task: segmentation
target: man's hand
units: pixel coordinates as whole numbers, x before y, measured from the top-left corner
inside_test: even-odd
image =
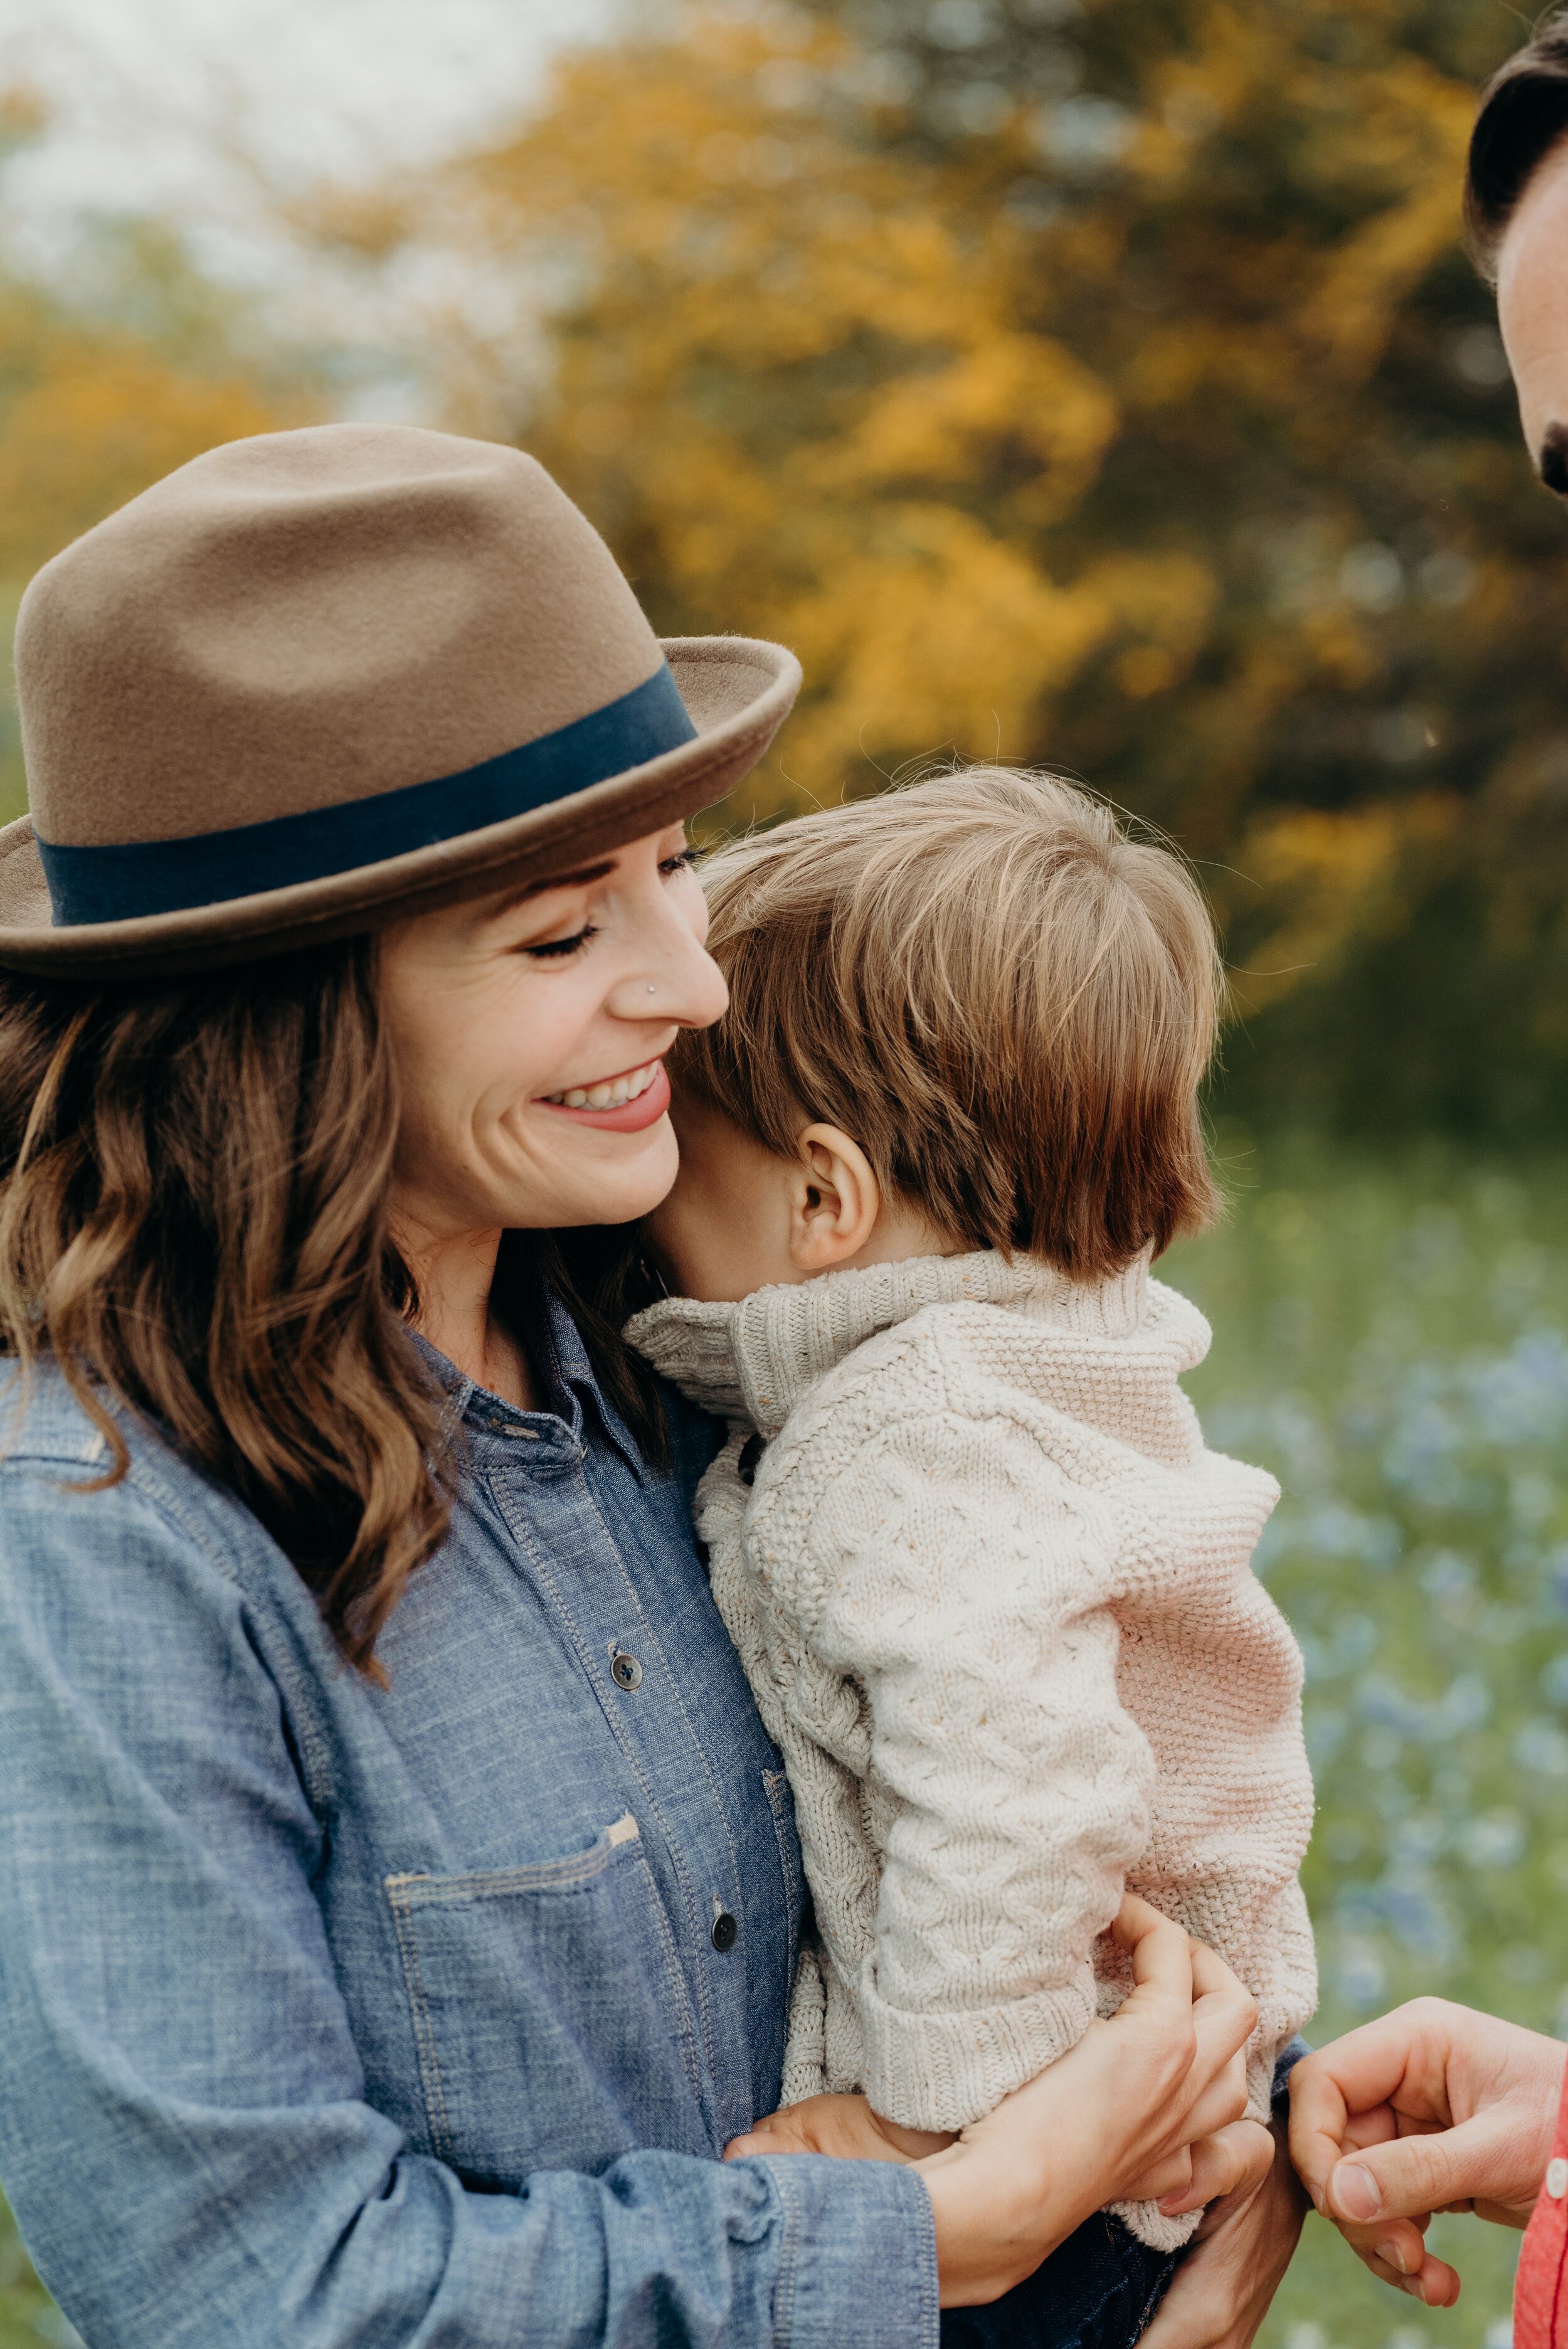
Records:
[[[1304,2059],[1291,2075],[1291,2151],[1315,2207],[1332,2220],[1376,2275],[1431,2306],[1449,2306],[1459,2298],[1460,2276],[1425,2250],[1424,2230],[1437,2210],[1469,2210],[1495,2222],[1523,2227],[1537,2198],[1552,2147],[1568,2051],[1561,2043],[1446,2001],[1418,1999]]]

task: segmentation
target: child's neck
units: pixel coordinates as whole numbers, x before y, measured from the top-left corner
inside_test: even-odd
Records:
[[[852,1271],[878,1265],[927,1257],[944,1257],[970,1253],[966,1244],[944,1232],[914,1210],[884,1202],[871,1236],[861,1248],[832,1268],[837,1271]]]

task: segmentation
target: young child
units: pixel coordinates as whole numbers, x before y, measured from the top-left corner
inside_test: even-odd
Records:
[[[671,1294],[629,1323],[630,1342],[732,1431],[697,1496],[716,1598],[789,1773],[820,1947],[797,1983],[783,2099],[861,2088],[894,2146],[926,2151],[1058,2058],[1125,1991],[1101,1935],[1130,1887],[1217,1950],[1257,1997],[1248,2111],[1266,2119],[1274,2056],[1315,2007],[1314,1945],[1296,1876],[1313,1820],[1295,1642],[1249,1565],[1278,1490],[1268,1475],[1208,1451],[1180,1381],[1210,1344],[1202,1315],[1150,1276],[1150,1259],[1214,1212],[1197,1096],[1212,1049],[1221,977],[1202,895],[1174,856],[1127,838],[1106,808],[1055,779],[981,768],[798,821],[716,855],[703,876],[732,1006],[717,1028],[682,1039],[672,1065],[682,1173],[649,1234]],[[1140,2202],[1119,2215],[1151,2250],[1173,2251],[1198,2223]]]

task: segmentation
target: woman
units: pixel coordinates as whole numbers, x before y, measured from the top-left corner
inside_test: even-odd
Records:
[[[676,1167],[660,1054],[724,1006],[680,820],[746,771],[788,709],[799,671],[779,648],[728,638],[659,646],[601,542],[536,467],[516,452],[398,428],[336,427],[246,441],[196,460],[71,547],[33,584],[18,627],[17,672],[34,815],[0,836],[0,1330],[17,1366],[0,1487],[0,2169],[44,2276],[95,2349],[633,2343],[930,2344],[943,2306],[993,2302],[1113,2196],[1233,2183],[1247,2162],[1237,2061],[1251,2005],[1225,1972],[1147,1910],[1123,1920],[1140,1987],[1120,2015],[946,2153],[919,2166],[718,2156],[775,2102],[802,1892],[787,1787],[718,1622],[687,1529],[687,1495],[712,1439],[633,1378],[593,1286],[592,1229],[646,1212]]]

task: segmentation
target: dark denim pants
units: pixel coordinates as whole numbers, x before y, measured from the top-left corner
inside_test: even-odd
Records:
[[[1142,2244],[1119,2220],[1101,2212],[1086,2221],[1026,2281],[999,2301],[986,2306],[945,2311],[941,2321],[941,2349],[1131,2349],[1153,2317],[1182,2253],[1156,2251]]]

